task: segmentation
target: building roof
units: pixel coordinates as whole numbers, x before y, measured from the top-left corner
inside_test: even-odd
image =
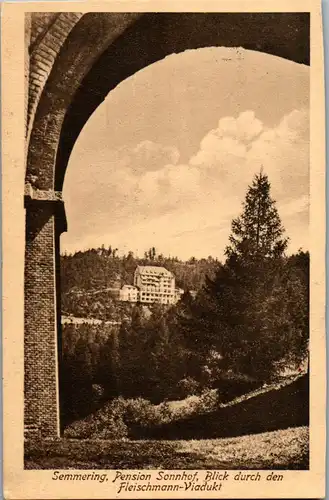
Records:
[[[140,274],[155,275],[164,275],[172,277],[173,275],[172,273],[165,268],[160,266],[137,266],[136,271],[140,273]]]

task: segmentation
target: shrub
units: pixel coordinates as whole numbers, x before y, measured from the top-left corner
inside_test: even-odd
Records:
[[[124,420],[128,426],[137,425],[147,426],[154,420],[155,414],[154,407],[149,401],[142,398],[137,398],[135,399],[129,399],[125,400],[124,405]]]
[[[183,399],[189,396],[197,394],[200,392],[200,384],[196,380],[191,377],[187,377],[179,381],[178,386],[178,390],[179,396]]]
[[[128,430],[127,426],[122,419],[116,419],[112,418],[107,421],[105,426],[95,432],[91,437],[95,439],[104,439],[108,440],[119,439],[125,439],[128,435]]]
[[[85,439],[121,439],[126,438],[129,434],[135,436],[142,432],[142,429],[170,421],[169,416],[169,410],[166,405],[157,407],[151,404],[149,401],[142,398],[132,399],[126,399],[119,397],[106,404],[102,408],[92,415],[84,419],[75,422],[65,429],[64,436],[68,438]]]
[[[218,406],[219,402],[219,398],[218,391],[215,389],[208,389],[204,390],[200,397],[196,406],[195,411],[197,413],[203,413],[208,412],[213,410]]]
[[[218,396],[216,390],[206,390],[199,396],[191,396],[183,400],[172,402],[164,402],[158,405],[154,405],[149,401],[143,398],[129,399],[125,399],[121,397],[114,399],[106,404],[100,409],[92,415],[82,420],[76,421],[65,429],[64,436],[68,438],[81,439],[123,439],[128,437],[141,438],[152,428],[166,424],[175,422],[193,415],[197,415],[214,409],[218,403]]]
[[[156,418],[156,422],[154,422],[158,425],[172,421],[175,417],[175,416],[170,406],[169,402],[166,401],[162,403],[157,407],[157,411],[155,413]]]
[[[100,439],[121,439],[127,437],[128,433],[128,429],[123,419],[124,413],[124,407],[123,398],[119,398],[107,404],[95,413],[82,420],[76,421],[65,429],[64,436],[68,438],[87,439],[87,438]]]
[[[77,439],[86,439],[91,438],[94,432],[94,426],[92,421],[87,419],[85,420],[79,420],[74,422],[67,427],[64,431],[64,437],[66,438]]]

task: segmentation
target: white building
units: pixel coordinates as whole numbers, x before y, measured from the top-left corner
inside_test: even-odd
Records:
[[[163,267],[153,266],[137,266],[134,276],[134,284],[139,290],[139,301],[142,303],[150,303],[173,304],[177,303],[175,287],[175,278],[173,274]]]
[[[139,298],[139,291],[135,286],[129,285],[124,285],[120,290],[120,301],[137,302]]]

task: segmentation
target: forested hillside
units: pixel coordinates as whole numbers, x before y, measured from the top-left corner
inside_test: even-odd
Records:
[[[118,306],[111,297],[110,289],[114,287],[120,287],[124,284],[133,284],[134,271],[138,265],[155,265],[164,267],[173,273],[176,279],[176,286],[185,290],[192,290],[199,291],[205,283],[207,276],[212,278],[220,264],[218,260],[210,256],[199,260],[193,257],[187,261],[180,260],[176,257],[167,257],[157,253],[155,247],[151,248],[145,253],[143,258],[138,258],[131,252],[122,256],[118,256],[118,249],[107,248],[103,247],[61,256],[61,275],[62,311],[66,314],[71,314],[82,317],[92,317],[106,320],[111,319],[117,319],[118,313]]]
[[[62,373],[65,384],[62,394],[66,417],[70,421],[87,414],[112,397],[143,398],[158,403],[164,400],[180,399],[192,394],[199,394],[210,388],[218,388],[220,399],[226,400],[259,386],[287,367],[296,367],[305,360],[308,338],[308,275],[309,255],[302,252],[281,261],[281,268],[275,271],[275,284],[266,297],[262,295],[249,309],[250,320],[246,323],[246,311],[239,318],[238,309],[245,311],[247,296],[242,301],[239,289],[235,289],[237,303],[232,301],[232,278],[221,291],[227,277],[227,268],[218,273],[217,280],[210,281],[200,292],[195,301],[186,293],[181,302],[169,309],[156,305],[150,307],[130,304],[110,303],[106,310],[112,307],[112,317],[122,323],[117,325],[105,324],[63,324],[63,356]],[[93,305],[101,303],[94,299]]]

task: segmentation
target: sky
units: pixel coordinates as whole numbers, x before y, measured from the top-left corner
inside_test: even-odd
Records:
[[[278,211],[290,241],[287,253],[292,253],[301,248],[308,251],[309,189],[309,67],[260,52],[230,48],[205,48],[172,55],[143,69],[116,87],[88,120],[75,145],[68,166],[63,190],[69,230],[61,236],[61,252],[72,252],[103,245],[119,249],[119,253],[131,251],[140,256],[152,245],[161,253],[185,259],[212,256],[222,259],[231,229],[231,221],[241,213],[245,193],[254,175],[262,168],[270,180],[272,197],[276,200]]]

